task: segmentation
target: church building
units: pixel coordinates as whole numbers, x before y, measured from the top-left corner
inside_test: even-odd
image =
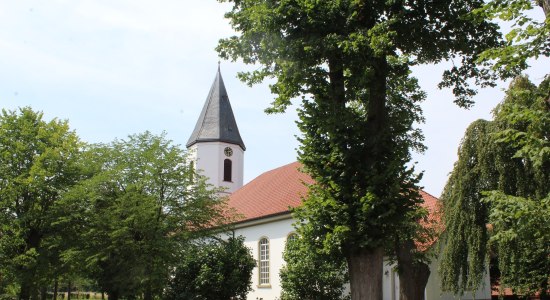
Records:
[[[210,183],[216,186],[225,187],[229,198],[229,204],[242,218],[234,224],[235,236],[244,235],[246,246],[250,248],[252,255],[257,263],[252,276],[252,290],[248,295],[248,300],[274,300],[280,298],[281,290],[279,272],[285,263],[282,257],[286,241],[294,235],[293,219],[288,207],[301,206],[301,197],[307,194],[306,184],[314,182],[307,174],[300,172],[300,163],[294,162],[265,172],[243,186],[245,144],[239,132],[229,99],[219,68],[216,76],[194,129],[186,145],[197,170],[207,177]],[[443,293],[439,287],[438,262],[436,257],[430,265],[431,274],[425,292],[425,300],[440,299],[491,299],[489,276],[485,276],[483,288],[474,295],[466,293],[462,296]],[[393,265],[385,264],[383,274],[383,300],[399,300],[399,277]],[[439,208],[438,199],[421,190],[424,202],[423,206],[433,215]]]

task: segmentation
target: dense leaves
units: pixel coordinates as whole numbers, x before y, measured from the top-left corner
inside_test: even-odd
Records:
[[[528,59],[532,58],[537,59],[540,57],[550,57],[550,0],[493,0],[486,3],[483,7],[476,9],[473,13],[476,18],[485,19],[499,19],[508,22],[512,28],[506,35],[506,43],[501,46],[486,50],[479,58],[479,62],[489,62],[494,70],[502,77],[507,77],[518,74],[528,67]],[[544,17],[540,20],[535,19],[532,12],[535,8],[540,9],[544,12]]]
[[[345,294],[345,284],[349,284],[346,263],[342,255],[329,255],[319,251],[318,247],[312,245],[313,240],[308,237],[294,234],[295,238],[288,238],[283,257],[287,264],[280,272],[281,284],[283,291],[281,296],[281,300],[297,300],[301,299],[308,300],[324,300],[349,299],[349,295]]]
[[[82,145],[74,132],[69,130],[68,122],[59,120],[45,121],[42,114],[35,112],[27,107],[14,111],[1,110],[0,118],[0,289],[19,290],[18,299],[26,299],[37,296],[38,288],[52,283],[47,280],[56,266],[51,264],[59,259],[59,253],[48,246],[58,237],[52,225],[54,220],[53,207],[60,201],[61,195],[79,180],[80,172],[76,162]]]
[[[251,289],[251,279],[252,271],[256,264],[250,253],[250,249],[245,246],[243,237],[231,237],[226,240],[209,241],[205,244],[192,244],[186,249],[185,254],[176,269],[175,276],[170,280],[170,284],[164,295],[164,299],[177,300],[244,300]]]
[[[547,292],[549,287],[550,269],[550,259],[548,255],[550,251],[550,219],[550,195],[542,199],[537,199],[511,196],[494,190],[484,200],[491,204],[489,219],[493,227],[493,234],[490,238],[490,244],[498,255],[498,265],[500,272],[500,293],[506,287],[512,288],[515,293],[521,295],[540,295],[542,300],[548,296]]]
[[[470,125],[460,146],[459,157],[442,196],[445,205],[446,243],[441,266],[441,276],[444,289],[460,292],[477,289],[487,266],[488,245],[492,246],[498,257],[501,274],[500,282],[502,286],[512,287],[518,293],[533,294],[547,289],[549,274],[548,242],[550,238],[548,229],[548,200],[550,189],[550,161],[549,157],[550,117],[547,99],[550,94],[548,78],[537,87],[524,77],[518,77],[511,84],[502,103],[494,110],[494,121],[479,120]],[[488,223],[493,232],[490,237],[486,229]]]

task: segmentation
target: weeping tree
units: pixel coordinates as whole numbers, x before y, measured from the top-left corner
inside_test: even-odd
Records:
[[[444,73],[441,87],[453,87],[457,104],[466,107],[472,104],[470,97],[476,92],[468,86],[468,79],[474,78],[477,84],[491,84],[492,74],[477,67],[476,60],[482,51],[499,44],[496,25],[466,17],[470,11],[483,5],[482,0],[450,1],[378,1],[356,0],[326,1],[296,0],[219,0],[232,3],[234,8],[225,15],[239,35],[221,40],[217,50],[223,58],[239,59],[256,66],[254,71],[240,74],[240,78],[250,84],[256,84],[268,78],[275,78],[270,90],[277,96],[268,112],[283,112],[295,98],[302,98],[299,126],[303,134],[299,157],[306,170],[317,182],[317,194],[305,201],[304,208],[308,210],[307,219],[325,251],[330,252],[340,249],[348,265],[352,299],[382,299],[382,262],[385,247],[394,241],[396,234],[416,221],[417,196],[405,197],[417,188],[418,177],[412,169],[406,167],[411,149],[417,148],[420,137],[409,121],[422,118],[417,103],[418,87],[410,74],[411,66],[454,58],[458,60],[453,68]],[[390,93],[401,96],[391,98]]]
[[[550,95],[550,77],[536,87],[525,77],[518,77],[511,84],[502,103],[495,108],[493,121],[478,120],[469,126],[461,143],[458,160],[441,197],[444,204],[446,231],[445,244],[440,268],[443,289],[460,293],[467,290],[477,290],[488,265],[488,253],[495,253],[500,271],[500,287],[511,287],[517,294],[532,295],[539,292],[545,298],[550,276],[550,222],[548,218],[550,214],[550,112],[550,105],[546,100]]]
[[[478,289],[481,278],[486,269],[488,251],[497,253],[501,287],[510,286],[518,293],[531,294],[539,291],[544,298],[549,279],[548,252],[548,187],[549,135],[550,97],[547,77],[537,89],[526,77],[519,77],[511,84],[504,101],[495,109],[494,121],[475,121],[466,132],[459,151],[459,158],[442,196],[444,200],[447,231],[447,247],[440,267],[443,288],[457,292]],[[478,58],[478,62],[488,64],[496,76],[505,78],[515,75],[529,67],[528,60],[550,57],[550,0],[495,0],[473,10],[472,17],[480,20],[495,19],[511,22],[513,28],[506,36],[505,43],[484,51]],[[543,20],[537,20],[527,12],[539,8],[544,12]],[[489,221],[492,232],[486,231]]]

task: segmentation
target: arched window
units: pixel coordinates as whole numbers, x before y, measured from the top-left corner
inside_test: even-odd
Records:
[[[269,245],[269,240],[265,237],[260,239],[259,244],[259,285],[269,285],[270,283],[269,254],[270,256],[269,250],[270,252]]]
[[[288,254],[289,253],[295,249],[296,249],[295,241],[298,239],[298,234],[294,232],[292,232],[288,234],[287,237],[285,244],[285,250]]]
[[[292,232],[290,233],[289,233],[287,237],[287,241],[293,241],[297,239],[298,237],[297,233],[293,232]]]
[[[229,159],[225,159],[224,162],[224,177],[223,181],[231,182],[232,180],[232,161]]]

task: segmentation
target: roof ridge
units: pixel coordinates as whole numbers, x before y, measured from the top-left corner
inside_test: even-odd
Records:
[[[438,201],[440,201],[439,198],[426,191],[422,188],[418,190],[428,195],[429,196],[433,197],[434,198]]]

